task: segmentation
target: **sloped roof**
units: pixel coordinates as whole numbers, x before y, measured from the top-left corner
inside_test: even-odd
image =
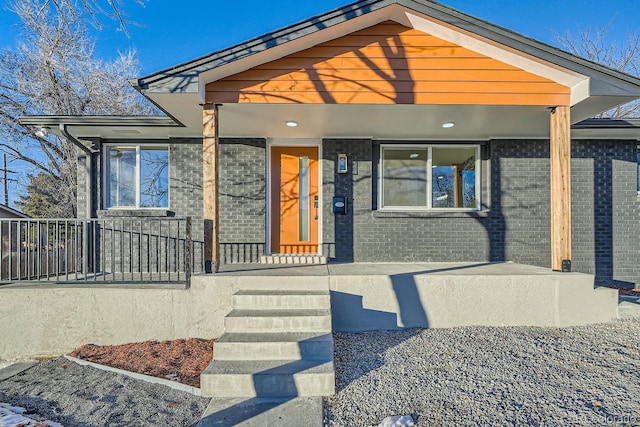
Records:
[[[351,21],[356,21],[390,6],[397,5],[427,16],[462,30],[566,69],[591,77],[591,95],[634,96],[640,97],[640,78],[610,68],[571,54],[481,19],[476,18],[431,0],[361,0],[333,10],[239,44],[143,77],[131,82],[143,92],[160,93],[198,93],[206,82],[201,81],[201,75],[206,72],[304,38]],[[387,15],[382,19],[390,19]]]
[[[22,212],[0,203],[0,217],[6,217],[25,218],[29,218],[31,217]]]

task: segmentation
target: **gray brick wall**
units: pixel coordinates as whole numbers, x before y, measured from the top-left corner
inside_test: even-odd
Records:
[[[333,259],[343,262],[352,262],[355,258],[355,239],[365,236],[357,236],[354,229],[355,217],[371,215],[372,202],[371,181],[372,155],[371,140],[338,140],[324,139],[322,145],[322,170],[323,180],[322,184],[323,200],[323,254]],[[332,211],[332,200],[333,196],[345,196],[347,200],[347,215],[334,215]],[[348,164],[348,174],[337,174],[336,163],[338,153],[347,154]]]
[[[100,202],[100,187],[101,183],[99,178],[100,174],[100,157],[99,153],[95,153],[90,156],[78,148],[77,150],[77,191],[76,195],[77,199],[76,214],[76,218],[87,218],[87,213],[88,203],[92,203],[92,216],[94,216]],[[93,191],[91,195],[86,194],[87,169],[90,165],[91,163],[92,185],[97,191]]]
[[[466,214],[456,214],[450,217],[432,216],[422,217],[422,213],[393,213],[376,211],[378,145],[369,140],[323,140],[323,192],[325,213],[323,223],[323,233],[329,256],[339,261],[372,262],[395,261],[401,262],[434,261],[480,261],[489,258],[487,233],[480,219]],[[332,216],[331,211],[331,200],[334,195],[346,195],[352,199],[347,217]],[[335,161],[338,153],[346,153],[349,159],[350,173],[342,175],[335,174]],[[347,247],[352,240],[353,251]]]
[[[574,270],[595,274],[597,283],[630,286],[634,283],[640,283],[640,204],[637,197],[636,141],[581,141],[573,141],[572,150],[572,206],[573,256]]]
[[[323,194],[323,252],[333,260],[345,262],[419,261],[510,261],[550,267],[549,158],[548,141],[492,140],[483,152],[483,210],[481,214],[447,213],[412,214],[377,211],[377,176],[379,144],[367,139],[325,139],[322,146]],[[640,206],[636,192],[636,141],[583,141],[573,141],[572,179],[573,271],[597,274],[597,282],[627,285],[640,282]],[[220,146],[220,236],[223,263],[254,262],[264,253],[266,235],[266,143],[264,139],[222,139]],[[181,140],[171,144],[170,209],[177,216],[193,216],[194,240],[202,241],[202,146],[200,140]],[[331,212],[332,196],[346,196],[348,200],[347,216],[334,216]],[[347,153],[349,162],[349,174],[336,174],[335,163],[338,153]],[[78,196],[84,195],[83,161],[78,164]],[[82,201],[79,197],[79,217],[82,213]],[[93,171],[99,176],[99,163]]]
[[[203,227],[202,214],[203,210],[202,185],[202,146],[201,139],[174,139],[168,144],[170,152],[169,182],[170,188],[169,216],[178,217],[192,216],[192,228],[194,271],[201,271],[203,253]],[[104,267],[116,271],[137,271],[138,261],[144,265],[158,261],[152,256],[143,253],[142,260],[134,260],[133,265],[127,258],[123,261],[109,258],[111,251],[121,252],[121,250],[137,252],[139,247],[143,248],[141,252],[157,254],[157,242],[161,240],[158,235],[151,232],[144,232],[140,235],[140,219],[133,219],[138,212],[122,211],[122,218],[129,218],[116,227],[115,235],[111,229],[111,222],[105,221],[104,226],[110,229],[98,234],[104,239],[105,251]],[[104,209],[102,194],[102,164],[100,156],[94,154],[93,185],[96,190],[93,194],[94,217],[119,218],[119,214],[99,212]],[[85,163],[87,159],[86,155],[80,152],[78,159],[78,218],[86,218]],[[152,217],[144,216],[142,222],[149,223],[153,221]],[[146,141],[146,143],[167,144],[167,141]],[[181,239],[185,237],[184,224],[180,227]],[[134,243],[139,240],[150,243],[146,244]],[[164,230],[162,235],[167,235],[170,230]],[[175,259],[169,269],[175,268]],[[177,226],[171,233],[177,234]],[[165,238],[165,246],[170,244]],[[124,234],[118,234],[122,230]],[[121,243],[125,241],[133,243]]]
[[[508,261],[550,267],[550,188],[549,173],[550,169],[548,141],[502,141],[491,141],[491,197],[493,201],[489,218],[484,221],[488,234],[495,236],[490,244],[491,261]]]
[[[170,209],[176,217],[192,217],[192,238],[194,242],[193,249],[194,271],[202,271],[203,247],[203,227],[202,166],[203,160],[201,139],[179,139],[169,145],[170,153]]]
[[[389,261],[509,261],[550,267],[550,223],[549,154],[548,141],[490,141],[488,154],[490,169],[483,170],[484,178],[491,181],[490,190],[485,186],[483,193],[485,213],[479,215],[451,214],[388,213],[376,210],[377,187],[378,145],[368,140],[323,140],[323,233],[326,255],[338,261],[374,262]],[[596,274],[597,283],[615,283],[623,285],[640,282],[640,265],[637,261],[640,254],[640,211],[636,193],[636,142],[574,141],[572,167],[573,271]],[[331,198],[335,195],[346,195],[350,200],[349,214],[343,217],[331,215]],[[335,171],[335,161],[338,153],[348,153],[350,174],[338,175]]]
[[[221,264],[241,262],[257,262],[265,250],[266,220],[266,141],[262,139],[224,139],[220,140],[220,222]]]

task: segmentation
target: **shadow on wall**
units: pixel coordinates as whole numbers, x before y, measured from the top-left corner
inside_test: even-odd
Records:
[[[479,217],[478,221],[485,229],[488,238],[489,246],[489,255],[488,260],[491,262],[502,262],[506,261],[506,255],[505,251],[507,228],[502,208],[501,167],[499,158],[495,159],[490,157],[488,152],[489,148],[485,146],[481,151],[482,161],[489,159],[490,168],[488,190],[484,194],[490,193],[490,206],[486,206],[483,201],[482,209],[490,209],[491,215],[489,219]]]
[[[340,330],[344,331],[389,330],[395,330],[407,328],[429,328],[428,316],[422,304],[415,279],[416,275],[429,273],[431,271],[421,271],[414,273],[389,275],[392,287],[398,306],[398,313],[365,308],[362,295],[348,293],[336,291],[331,291],[331,301],[332,313],[339,313]]]
[[[614,162],[631,162],[636,164],[635,153],[634,149],[624,150],[624,155],[619,148],[621,143],[602,142],[598,141],[598,149],[594,149],[595,142],[578,142],[572,146],[572,157],[576,159],[592,159],[593,182],[592,180],[593,202],[593,271],[596,285],[616,286],[626,288],[635,288],[635,282],[616,279],[614,251],[623,252],[628,245],[624,242],[618,242],[614,241],[615,234],[614,225],[617,219],[614,214],[614,206],[621,210],[630,207],[622,205],[618,206],[619,200],[614,200],[614,193],[622,197],[628,196],[619,188],[615,188]],[[632,190],[628,190],[631,204],[637,213],[638,208],[636,198]],[[629,177],[629,184],[624,188],[628,189],[633,183],[633,179]],[[632,148],[636,146],[636,141],[631,141]],[[576,205],[577,200],[573,198],[572,206]],[[574,229],[574,252],[576,243]],[[632,241],[632,236],[624,236]],[[626,260],[627,264],[635,261]],[[630,156],[625,156],[628,152]],[[621,260],[621,264],[626,262]],[[637,245],[637,236],[635,241]]]

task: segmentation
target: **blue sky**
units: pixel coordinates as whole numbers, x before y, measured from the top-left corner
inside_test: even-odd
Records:
[[[180,2],[165,0],[146,0],[146,6],[142,7],[132,0],[125,0],[124,4],[130,19],[137,22],[139,26],[129,25],[130,38],[117,29],[117,24],[105,18],[103,31],[95,32],[97,39],[96,50],[99,57],[112,58],[119,52],[133,47],[137,50],[144,75],[196,58],[290,24],[347,4],[348,0],[303,1],[299,0],[272,0],[268,2],[251,0],[239,1],[184,0]],[[441,3],[482,19],[492,22],[546,43],[554,44],[553,32],[563,33],[567,31],[575,33],[581,28],[610,26],[610,39],[623,41],[626,33],[632,31],[640,34],[640,0],[617,0],[610,2],[594,0],[444,0]],[[19,34],[15,17],[3,8],[0,13],[0,49],[13,46]]]

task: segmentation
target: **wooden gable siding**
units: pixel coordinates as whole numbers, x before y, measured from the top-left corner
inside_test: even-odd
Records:
[[[416,30],[391,22],[387,22],[354,33],[208,84],[206,88],[207,103],[289,103],[362,104],[466,104],[489,105],[541,105],[545,106],[570,105],[570,88],[462,47]]]

